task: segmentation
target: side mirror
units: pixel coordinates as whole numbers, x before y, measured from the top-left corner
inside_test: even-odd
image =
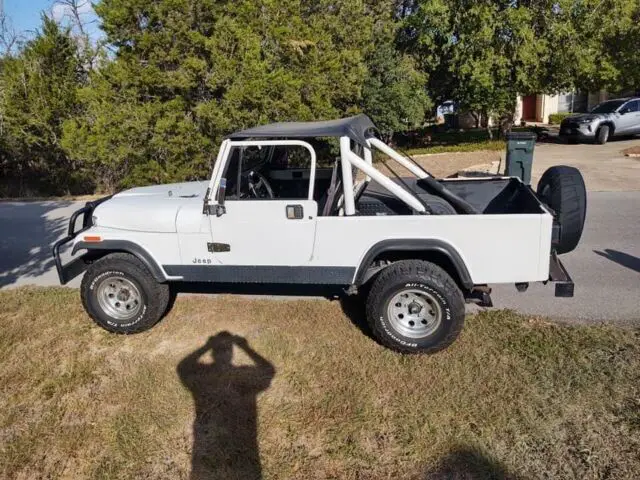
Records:
[[[218,217],[226,213],[225,201],[226,199],[226,178],[221,178],[220,181],[216,197],[217,202],[216,209],[216,214]]]

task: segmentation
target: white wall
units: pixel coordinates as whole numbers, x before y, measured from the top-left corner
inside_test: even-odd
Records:
[[[538,99],[541,103],[541,108],[537,110],[538,121],[547,124],[549,123],[549,115],[553,114],[558,112],[558,95],[538,95]]]

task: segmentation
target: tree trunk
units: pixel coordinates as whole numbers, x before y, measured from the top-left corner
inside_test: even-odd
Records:
[[[489,119],[489,115],[488,112],[485,111],[481,112],[481,116],[483,116],[486,123],[485,123],[489,139],[489,140],[493,140],[493,134]]]
[[[476,129],[480,127],[481,114],[480,112],[476,112],[470,111],[470,115],[471,115],[475,122],[475,127]]]
[[[510,133],[514,123],[514,115],[513,111],[503,115],[500,122],[500,136],[504,138],[509,133]]]

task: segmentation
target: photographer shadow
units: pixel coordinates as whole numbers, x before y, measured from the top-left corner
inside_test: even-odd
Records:
[[[194,438],[193,442],[191,479],[261,479],[261,469],[257,436],[257,395],[268,388],[275,373],[274,366],[252,349],[244,338],[222,332],[208,339],[207,343],[185,357],[178,365],[177,372],[182,382],[192,393],[195,405],[196,415],[193,427]],[[232,365],[233,349],[234,345],[243,350],[255,365]],[[205,355],[211,351],[212,362],[203,362]]]

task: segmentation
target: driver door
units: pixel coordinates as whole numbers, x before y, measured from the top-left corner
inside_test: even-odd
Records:
[[[303,266],[310,262],[313,252],[318,204],[312,199],[312,183],[308,177],[304,198],[280,198],[276,182],[270,176],[270,166],[273,149],[265,142],[258,146],[253,142],[232,142],[227,164],[222,174],[227,183],[225,203],[225,213],[219,216],[210,215],[214,259],[224,265],[252,266],[261,267]],[[265,282],[277,280],[284,270],[261,268],[255,271],[263,276]],[[310,169],[315,169],[315,158],[309,162]],[[282,283],[286,283],[286,278],[281,278]]]

